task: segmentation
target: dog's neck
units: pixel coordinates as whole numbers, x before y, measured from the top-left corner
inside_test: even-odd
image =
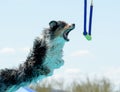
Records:
[[[60,37],[58,37],[50,41],[51,45],[52,46],[56,46],[57,49],[62,49],[65,43],[65,42],[64,38]]]
[[[63,50],[62,50],[64,46],[65,42],[65,40],[63,38],[59,37],[55,39],[49,41],[49,45],[46,56],[44,64],[45,65],[50,68],[51,72],[52,75],[54,69],[57,68],[58,68],[64,64],[64,62],[62,58],[63,54],[62,55]]]

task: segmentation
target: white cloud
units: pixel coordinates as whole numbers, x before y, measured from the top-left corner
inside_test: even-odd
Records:
[[[88,73],[84,72],[77,68],[73,68],[64,70],[64,72],[60,74],[55,74],[54,73],[53,78],[58,80],[63,79],[68,82],[70,81],[70,82],[75,80],[82,81],[86,81],[87,77],[88,78],[91,80],[96,80],[94,79],[102,80],[104,78],[108,79],[117,86],[120,85],[120,68],[118,67],[111,67],[107,68],[107,67],[102,70],[100,71],[102,72],[90,72]]]
[[[12,54],[16,52],[23,52],[27,53],[31,50],[30,49],[29,47],[17,48],[18,49],[8,47],[6,48],[2,48],[0,49],[0,53],[5,54]]]
[[[87,50],[79,50],[74,52],[70,55],[74,57],[79,57],[87,55],[89,55],[91,53]]]
[[[11,54],[15,53],[15,49],[13,48],[2,48],[1,50],[0,48],[0,53],[7,54]]]
[[[72,74],[70,73],[74,74],[72,73],[76,74],[80,73],[80,69],[74,68],[70,69],[65,70],[66,75],[67,74]]]
[[[30,47],[22,47],[24,48],[20,48],[20,51],[28,53],[30,51]]]
[[[58,74],[60,73],[56,74],[55,74],[51,77],[54,79],[59,80],[63,79],[67,82],[73,82],[74,80],[78,80],[78,81],[82,80],[86,80],[87,76],[86,74],[80,71],[80,69],[76,68],[70,68],[65,70],[63,71],[65,72]]]
[[[103,77],[104,75],[107,79],[108,78],[114,82],[116,83],[114,84],[120,84],[120,67],[111,67],[104,69]]]

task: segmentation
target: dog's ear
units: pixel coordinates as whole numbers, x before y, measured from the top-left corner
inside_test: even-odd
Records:
[[[56,28],[58,26],[57,22],[53,20],[52,22],[51,20],[49,24],[50,28]]]

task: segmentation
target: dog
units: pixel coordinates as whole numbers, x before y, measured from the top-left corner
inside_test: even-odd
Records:
[[[30,84],[31,82],[35,82],[38,80],[40,80],[45,77],[50,76],[53,74],[54,69],[56,69],[60,67],[64,64],[64,60],[62,59],[63,53],[63,49],[65,42],[67,42],[69,41],[68,34],[75,28],[75,24],[70,24],[70,25],[63,21],[56,21],[52,20],[54,21],[50,21],[49,26],[48,28],[44,29],[41,35],[42,36],[37,37],[34,41],[32,49],[31,49],[29,54],[26,60],[23,64],[20,64],[18,68],[10,69],[7,68],[5,69],[0,70],[0,92],[13,92],[18,89],[18,88],[22,86],[26,86]]]

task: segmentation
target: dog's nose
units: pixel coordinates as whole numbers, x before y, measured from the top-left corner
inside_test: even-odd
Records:
[[[75,28],[75,24],[72,24],[73,30]]]
[[[75,24],[73,24],[71,25],[75,27]]]

